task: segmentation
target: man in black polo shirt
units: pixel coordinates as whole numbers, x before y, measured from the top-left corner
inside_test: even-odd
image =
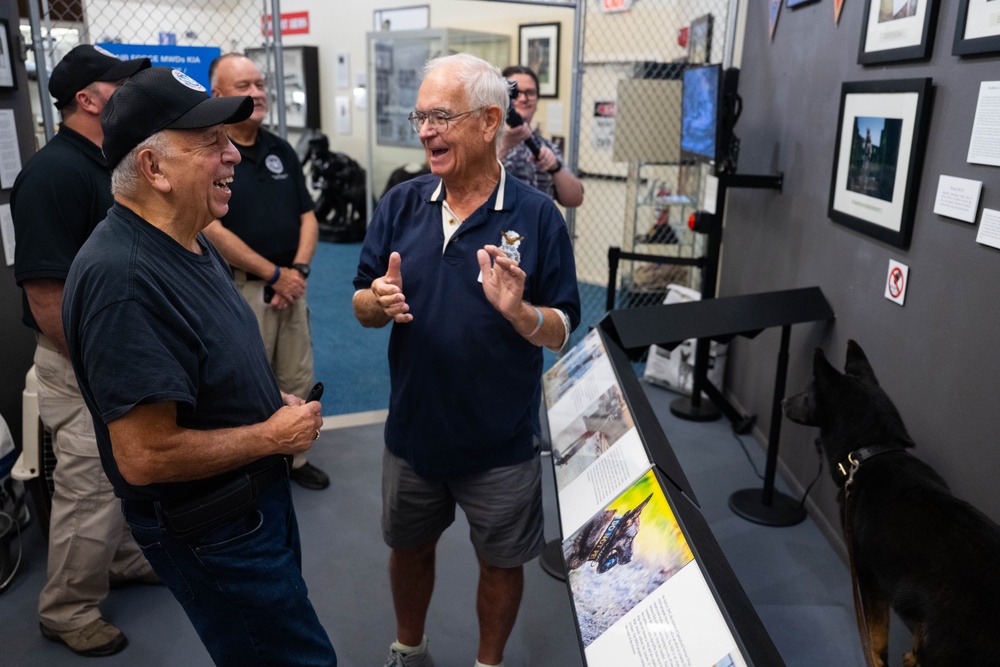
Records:
[[[206,228],[205,233],[233,268],[236,282],[256,315],[271,366],[282,392],[305,398],[314,381],[312,344],[306,293],[306,281],[318,239],[318,224],[298,157],[288,142],[260,128],[268,112],[267,94],[262,74],[250,58],[234,53],[215,58],[210,67],[212,94],[216,97],[249,96],[254,100],[253,114],[245,121],[227,126],[227,132],[241,154],[241,162],[236,166],[229,211],[222,219]],[[329,485],[329,477],[300,454],[293,459],[290,478],[305,488],[322,489]]]
[[[100,147],[103,137],[99,114],[121,81],[150,65],[148,59],[123,61],[90,45],[80,45],[71,50],[53,70],[48,87],[62,118],[59,133],[29,161],[16,179],[11,197],[15,237],[15,278],[23,290],[23,323],[35,331],[37,342],[34,360],[38,383],[39,410],[44,425],[51,433],[57,465],[54,471],[48,559],[48,579],[38,601],[42,635],[84,656],[112,655],[128,645],[124,633],[101,617],[100,604],[108,594],[109,584],[136,580],[150,583],[158,581],[128,531],[99,458],[93,427],[68,359],[60,308],[65,280],[75,255],[113,203],[109,171]]]

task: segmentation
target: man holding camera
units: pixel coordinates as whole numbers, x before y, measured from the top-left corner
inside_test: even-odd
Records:
[[[583,203],[584,189],[579,179],[564,165],[560,151],[555,145],[544,139],[538,131],[532,129],[531,122],[538,106],[539,83],[536,74],[528,67],[516,65],[505,68],[501,74],[515,84],[512,107],[507,117],[507,129],[502,138],[498,154],[507,173],[545,193],[564,207],[574,208]]]

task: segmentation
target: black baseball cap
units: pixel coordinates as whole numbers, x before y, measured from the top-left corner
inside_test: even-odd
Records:
[[[246,119],[253,113],[253,100],[250,96],[211,97],[200,83],[178,70],[158,65],[138,72],[115,91],[102,112],[101,121],[104,134],[103,150],[109,169],[114,169],[129,152],[153,134],[165,129],[200,129],[222,124],[237,123]]]
[[[121,60],[105,50],[88,44],[83,44],[75,47],[55,66],[50,77],[48,87],[58,109],[62,109],[72,101],[76,93],[94,82],[115,82],[130,77],[139,71],[151,67],[148,57],[131,60]]]

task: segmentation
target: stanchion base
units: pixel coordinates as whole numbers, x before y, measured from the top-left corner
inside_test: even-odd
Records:
[[[691,421],[701,422],[712,421],[719,419],[721,415],[719,408],[707,398],[702,397],[699,406],[693,405],[691,397],[684,397],[673,400],[670,405],[670,412],[679,418]]]
[[[735,514],[752,522],[769,526],[782,527],[795,525],[802,522],[806,517],[806,511],[799,506],[799,502],[792,498],[777,491],[773,492],[772,503],[769,507],[762,503],[762,489],[744,489],[733,493],[729,499],[729,506]]]
[[[559,540],[553,540],[548,542],[539,558],[539,562],[543,570],[551,576],[561,581],[566,581],[566,576],[561,544]]]

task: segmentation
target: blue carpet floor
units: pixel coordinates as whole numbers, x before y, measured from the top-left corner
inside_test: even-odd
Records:
[[[364,329],[354,317],[351,303],[354,290],[352,281],[356,273],[361,243],[345,244],[319,243],[313,261],[308,293],[314,349],[315,379],[324,383],[323,413],[327,416],[387,409],[389,394],[389,378],[386,354],[390,328]]]
[[[386,357],[390,328],[364,329],[354,317],[351,302],[354,291],[352,281],[355,276],[361,244],[319,243],[313,261],[308,294],[314,350],[315,378],[324,383],[323,414],[328,416],[387,409],[389,393],[388,363]],[[605,287],[581,282],[582,320],[566,349],[572,347],[605,313]],[[557,360],[557,355],[545,350],[545,369]]]

